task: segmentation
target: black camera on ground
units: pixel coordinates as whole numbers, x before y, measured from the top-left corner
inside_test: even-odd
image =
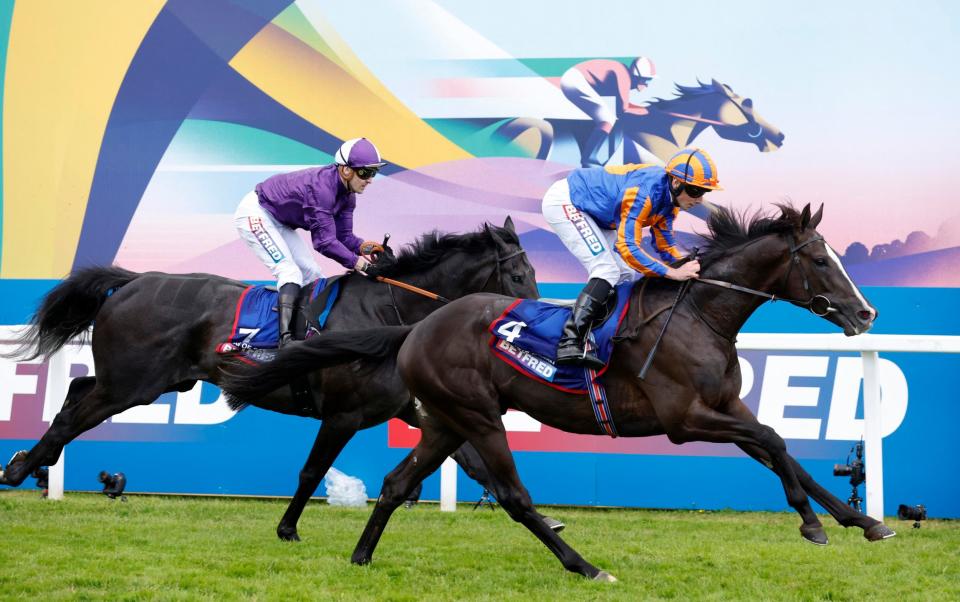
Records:
[[[927,519],[927,512],[925,506],[921,504],[910,506],[901,503],[898,508],[897,516],[899,520],[910,520],[914,521],[913,528],[920,528],[920,521]]]
[[[98,480],[104,484],[102,493],[111,499],[115,499],[120,496],[122,501],[127,500],[122,494],[125,488],[127,480],[123,472],[119,472],[112,475],[105,471],[100,471]]]

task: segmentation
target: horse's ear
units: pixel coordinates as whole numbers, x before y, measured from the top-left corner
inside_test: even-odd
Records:
[[[511,216],[508,215],[505,220],[503,227],[510,232],[516,235],[516,230],[513,222]]]
[[[507,248],[508,246],[501,236],[496,232],[496,227],[491,227],[489,223],[485,223],[484,226],[485,230],[490,236],[495,243],[499,248]]]
[[[808,227],[815,230],[821,221],[823,213],[823,204],[822,202],[818,210],[810,219],[809,225]]]
[[[712,79],[712,84],[714,88],[729,95],[730,90],[721,82],[715,79]]]
[[[801,213],[800,220],[800,226],[799,230],[802,232],[806,230],[810,222],[811,216],[811,212],[810,205],[808,202],[804,207]]]

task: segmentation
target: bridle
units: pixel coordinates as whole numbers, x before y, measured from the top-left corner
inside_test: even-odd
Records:
[[[408,291],[416,293],[439,302],[444,305],[452,300],[418,287],[389,278],[378,276],[376,279],[387,284],[391,297],[392,307],[400,325],[407,325],[400,313],[399,306],[396,300],[394,292],[394,286]],[[497,294],[505,294],[502,279],[502,271],[501,267],[505,261],[516,257],[526,253],[525,249],[519,249],[505,256],[500,256],[499,251],[496,251],[496,256],[492,258],[495,263],[495,267],[485,281],[480,290],[485,290],[491,279],[496,276],[498,288]],[[487,263],[485,260],[481,265]]]
[[[822,294],[813,295],[807,300],[793,299],[742,286],[725,281],[705,278],[695,278],[691,282],[700,282],[765,298],[774,301],[783,300],[805,308],[818,316],[823,317],[830,313],[838,311],[832,304],[828,297]],[[792,271],[795,265],[801,275],[804,291],[810,292],[809,280],[800,260],[799,251],[807,245],[824,240],[819,234],[803,242],[798,244],[794,238],[790,248],[791,257],[788,269],[784,277],[781,290],[786,289]],[[759,241],[759,239],[745,246]]]
[[[765,298],[772,301],[783,300],[806,308],[817,316],[824,316],[837,310],[826,296],[821,294],[814,295],[805,301],[779,296],[725,281],[705,278],[693,278],[683,282],[656,339],[638,376],[641,380],[645,379],[646,374],[653,362],[654,357],[674,312],[679,303],[693,283],[703,283]],[[788,268],[783,280],[780,290],[785,290],[795,265],[801,274],[805,291],[810,292],[809,279],[800,262],[799,251],[806,246],[814,242],[823,241],[823,237],[819,234],[803,242],[798,244],[794,235],[789,251],[791,255]],[[694,314],[711,330],[720,337],[733,342],[735,337],[724,334],[708,321],[692,296],[690,301]],[[825,306],[821,312],[813,306],[819,300],[823,300]],[[740,247],[742,249],[761,240],[761,238],[749,242]],[[695,249],[692,258],[696,258],[697,253]]]
[[[498,288],[497,293],[503,295],[505,292],[502,280],[502,267],[503,263],[520,255],[524,255],[526,252],[523,248],[501,257],[498,250],[496,251],[495,266],[481,288],[481,290],[485,290],[491,279],[495,276],[496,278]]]

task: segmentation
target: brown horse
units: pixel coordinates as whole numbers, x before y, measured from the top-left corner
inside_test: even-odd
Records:
[[[787,452],[785,442],[773,429],[760,423],[739,398],[741,378],[734,337],[750,315],[769,298],[780,298],[817,313],[842,328],[849,337],[869,330],[877,313],[848,277],[834,252],[816,231],[823,209],[811,216],[809,204],[801,211],[782,205],[780,216],[744,218],[722,207],[710,218],[700,282],[695,281],[679,302],[645,380],[636,377],[678,296],[678,283],[657,279],[635,287],[607,371],[602,378],[619,435],[637,437],[666,434],[672,442],[704,441],[733,443],[779,475],[789,504],[802,516],[801,536],[814,543],[827,544],[826,534],[807,497],[814,497],[843,527],[858,526],[871,542],[893,536],[894,532],[878,521],[852,509],[821,486]],[[467,295],[432,314],[414,327],[394,327],[348,333],[331,333],[285,351],[272,366],[223,384],[231,394],[246,398],[283,383],[292,374],[351,359],[390,354],[399,345],[398,366],[405,383],[421,402],[422,441],[386,479],[376,506],[351,559],[356,564],[368,564],[390,516],[412,488],[441,464],[442,460],[465,441],[472,443],[499,482],[494,494],[513,519],[524,524],[558,557],[566,569],[601,581],[614,579],[585,560],[537,517],[529,495],[521,483],[509,449],[501,415],[509,408],[523,411],[543,423],[572,433],[603,434],[586,395],[566,393],[521,376],[490,353],[488,325],[514,300],[493,294]]]

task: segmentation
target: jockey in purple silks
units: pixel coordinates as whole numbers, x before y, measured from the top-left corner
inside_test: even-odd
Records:
[[[309,230],[316,251],[350,269],[369,274],[372,267],[364,257],[382,249],[378,243],[363,240],[353,234],[353,217],[357,194],[362,194],[384,163],[376,147],[364,137],[345,141],[336,153],[334,164],[271,176],[243,198],[234,215],[234,223],[241,237],[276,278],[279,292],[278,309],[281,347],[292,338],[291,319],[301,286],[323,276],[311,250],[297,235],[296,229]]]
[[[593,167],[601,165],[598,155],[605,142],[607,142],[617,120],[624,112],[644,116],[649,112],[645,107],[631,103],[629,97],[631,90],[643,91],[656,76],[655,64],[648,58],[641,56],[632,61],[629,67],[618,61],[609,59],[593,59],[579,63],[568,69],[561,78],[561,89],[566,97],[589,116],[594,123],[594,127],[583,146],[581,163],[583,167]],[[612,97],[616,100],[615,111],[611,111],[602,97]]]
[[[706,192],[720,189],[715,164],[703,149],[685,149],[674,155],[666,166],[638,164],[575,169],[566,178],[553,184],[544,195],[542,210],[547,222],[588,273],[588,282],[578,297],[564,328],[557,350],[557,364],[579,364],[596,369],[603,368],[603,363],[584,347],[592,323],[601,317],[606,302],[618,283],[632,281],[638,277],[663,277],[679,281],[699,277],[699,263],[694,259],[675,269],[667,265],[683,256],[675,244],[673,223],[680,210],[687,210],[701,203]],[[642,228],[649,228],[659,259],[653,257],[642,250]]]

